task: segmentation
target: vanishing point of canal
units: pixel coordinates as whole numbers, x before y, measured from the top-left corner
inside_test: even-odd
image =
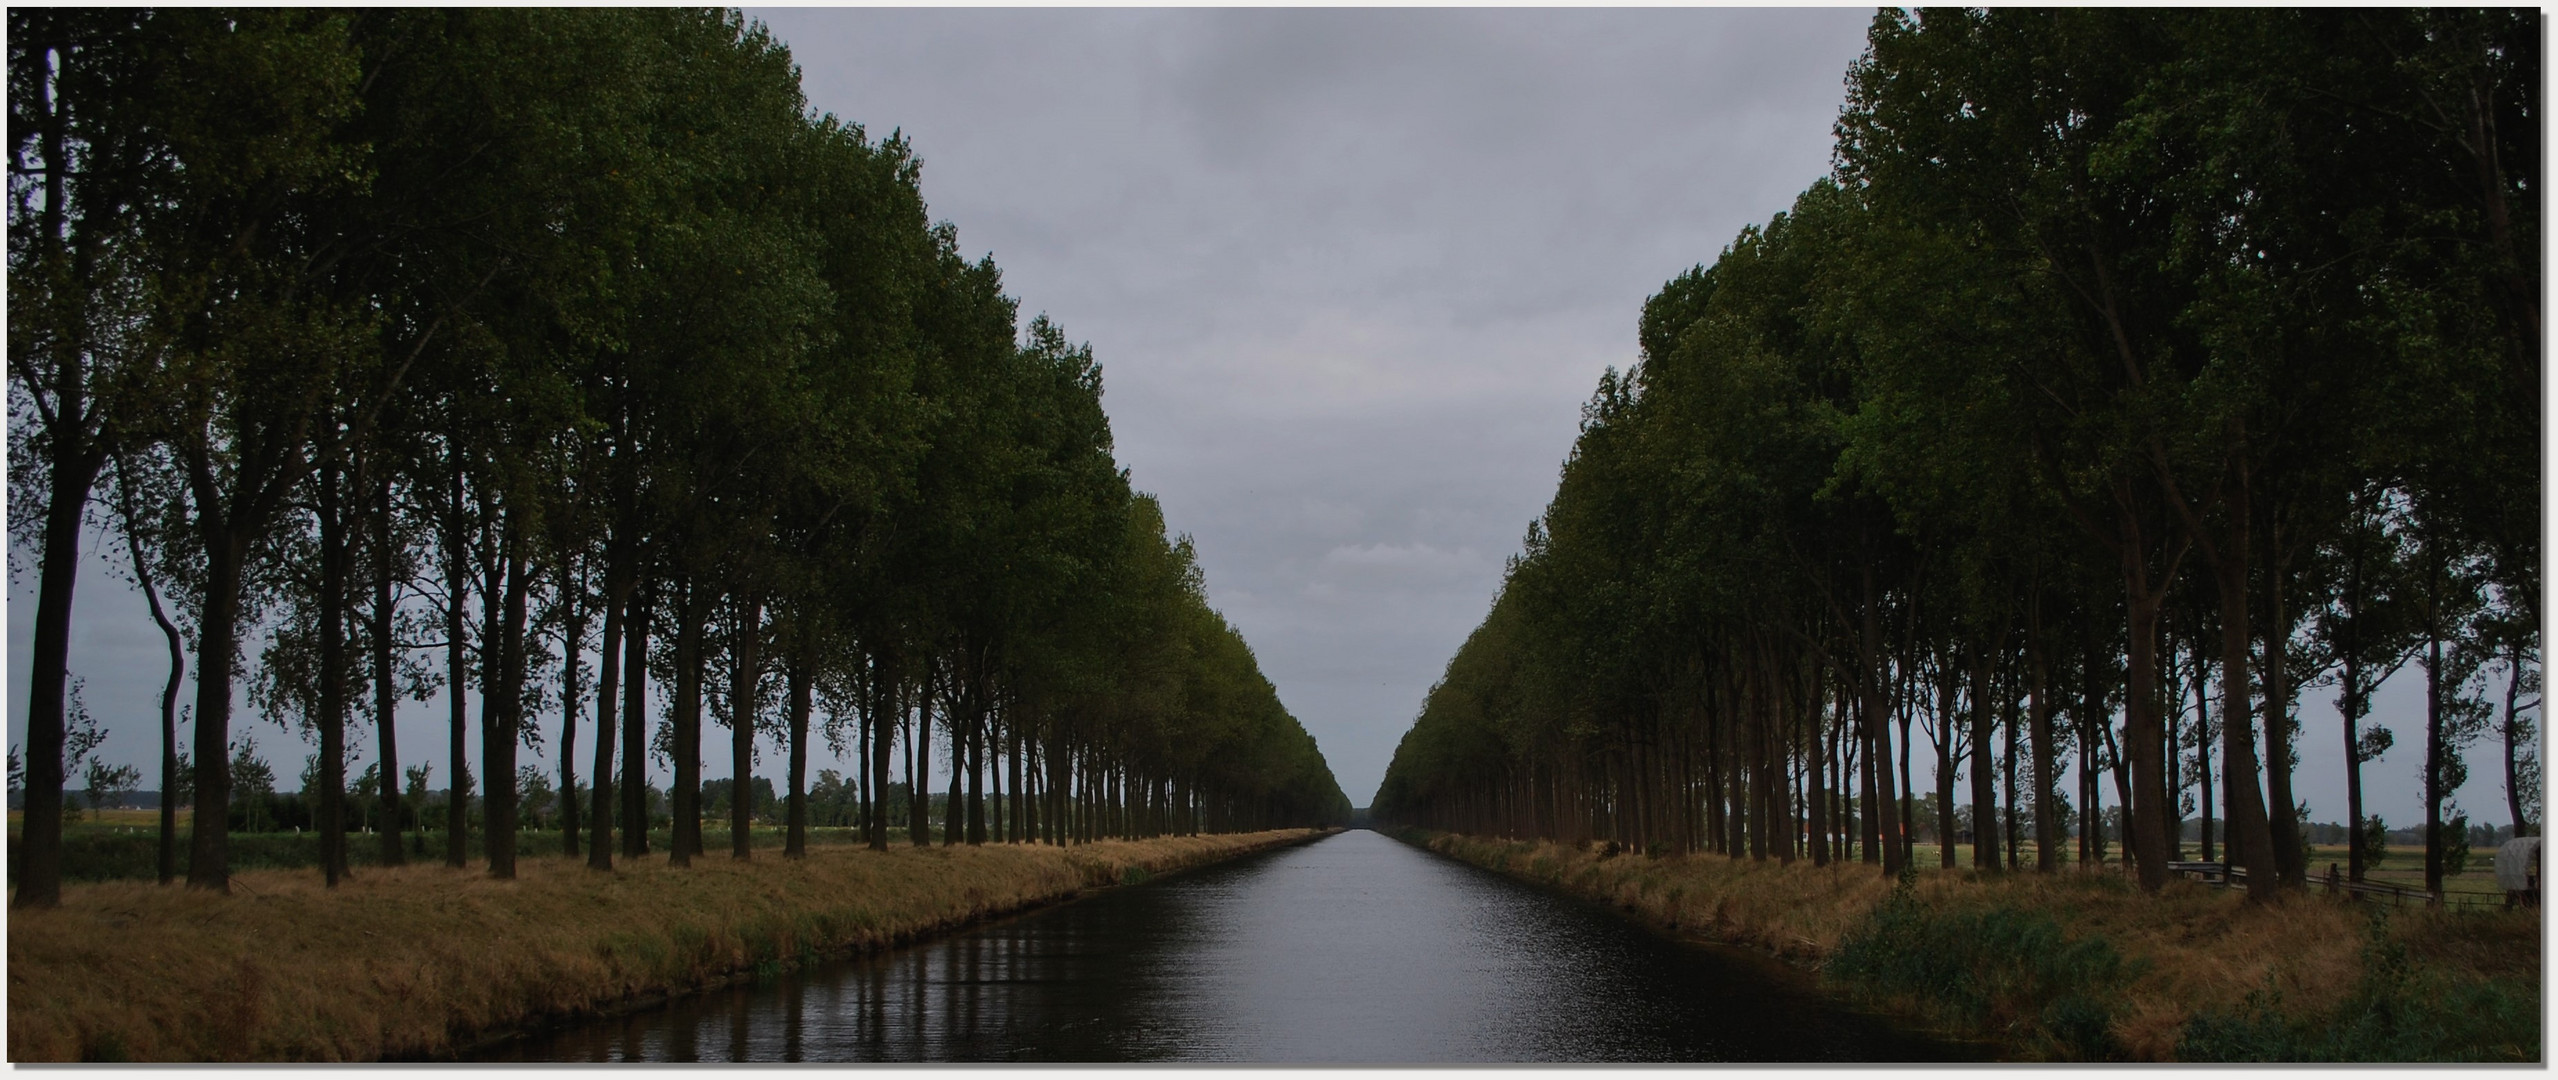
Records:
[[[689,998],[658,1009],[572,1027],[489,1049],[481,1060],[534,1061],[1457,1063],[1462,1062],[1883,1062],[1955,1060],[1978,1052],[1899,1031],[1815,993],[1806,975],[1742,950],[1674,943],[1603,907],[1533,888],[1366,831],[1352,831],[983,926],[957,936]]]

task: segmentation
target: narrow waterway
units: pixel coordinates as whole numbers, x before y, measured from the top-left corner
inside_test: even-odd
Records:
[[[1602,907],[1542,891],[1365,831],[1353,831],[1001,922],[955,937],[684,1000],[666,1008],[561,1031],[493,1049],[483,1060],[556,1061],[1461,1063],[1484,1062],[1940,1061],[1968,1052],[1901,1032],[1816,995],[1804,974],[1744,951],[1673,943]]]

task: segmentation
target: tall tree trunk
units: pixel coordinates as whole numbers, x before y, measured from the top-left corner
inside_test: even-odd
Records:
[[[2233,555],[2216,564],[2222,600],[2222,702],[2224,802],[2229,816],[2228,837],[2233,863],[2245,868],[2250,900],[2269,900],[2281,886],[2275,862],[2270,821],[2257,780],[2259,765],[2256,759],[2248,672],[2253,650],[2248,617],[2244,558]],[[2243,525],[2234,545],[2244,543]]]
[[[2168,821],[2169,859],[2179,861],[2183,859],[2181,796],[2183,792],[2182,697],[2181,683],[2174,675],[2178,653],[2174,633],[2163,628],[2161,652],[2167,675],[2162,676],[2161,692],[2163,701],[2169,704],[2162,709],[2163,729],[2166,739],[2165,760],[2169,775],[2169,790],[2163,795]]]
[[[2265,663],[2262,681],[2265,693],[2265,763],[2272,862],[2280,885],[2305,889],[2307,881],[2306,851],[2292,787],[2292,742],[2290,709],[2295,691],[2288,682],[2287,647],[2293,621],[2285,605],[2283,585],[2287,571],[2280,523],[2278,519],[2269,526],[2268,561],[2265,576],[2270,618],[2263,631]]]
[[[983,845],[987,838],[984,801],[984,764],[986,704],[983,694],[984,676],[984,658],[981,650],[973,655],[966,695],[968,699],[968,788],[967,839],[971,845]]]
[[[107,459],[97,403],[89,394],[90,360],[86,313],[72,313],[62,339],[49,347],[50,372],[51,415],[40,443],[46,478],[45,520],[38,574],[38,597],[28,676],[29,703],[24,811],[12,908],[56,908],[60,895],[68,685],[68,652],[82,528],[92,488]],[[67,108],[57,95],[58,68],[34,86],[43,159],[40,216],[40,275],[63,274],[74,289],[84,290],[95,277],[92,228],[73,242],[69,187],[74,166]],[[73,50],[22,42],[63,67],[75,63]],[[15,365],[21,331],[13,320],[11,358]],[[19,224],[14,203],[11,224],[13,249]]]
[[[483,672],[493,677],[493,685],[484,690],[483,760],[486,773],[484,808],[485,844],[491,878],[511,879],[516,876],[519,800],[516,779],[516,750],[524,713],[523,694],[527,665],[527,615],[530,569],[525,550],[528,541],[517,510],[509,509],[501,539],[504,569],[503,600],[496,627],[494,663],[483,663]]]
[[[2057,873],[2062,833],[2055,786],[2057,761],[2053,715],[2057,708],[2052,698],[2041,615],[2043,593],[2038,581],[2028,599],[2028,629],[2025,644],[2027,671],[2028,712],[2031,730],[2033,821],[2038,849],[2034,867],[2038,873]]]
[[[1888,729],[1890,703],[1887,698],[1890,677],[1881,646],[1879,609],[1882,599],[1875,586],[1873,565],[1867,560],[1862,575],[1863,608],[1862,647],[1866,693],[1866,722],[1874,763],[1869,773],[1875,778],[1871,797],[1876,800],[1877,814],[1895,803],[1895,795],[1888,763],[1890,735]],[[1901,868],[1904,849],[1902,838],[1892,838],[1882,845],[1884,873],[1895,876]]]
[[[2021,870],[2021,838],[2019,825],[2021,809],[2019,777],[2021,723],[2015,708],[2015,698],[2012,690],[2001,695],[2005,742],[2002,773],[2004,802],[2004,838],[2006,850],[2006,865],[2009,870]]]
[[[2529,738],[2518,719],[2519,691],[2525,675],[2526,649],[2523,634],[2515,633],[2507,642],[2508,685],[2506,690],[2502,723],[2504,784],[2514,837],[2534,835],[2534,824],[2525,817],[2521,786],[2519,744]]]
[[[808,815],[805,793],[808,725],[813,708],[811,666],[804,647],[793,648],[786,670],[789,757],[784,858],[799,859],[805,856]]]
[[[160,697],[161,725],[161,787],[156,868],[159,884],[172,884],[176,875],[176,804],[173,796],[179,775],[176,706],[185,667],[183,634],[167,615],[156,587],[156,580],[141,542],[137,516],[123,460],[118,458],[119,481],[116,486],[129,559],[155,625],[162,632],[170,655],[169,673]]]
[[[1809,787],[1806,799],[1810,822],[1812,860],[1816,866],[1827,866],[1834,856],[1831,850],[1828,775],[1826,767],[1827,754],[1822,752],[1828,740],[1822,737],[1822,718],[1828,706],[1822,697],[1823,676],[1815,675],[1815,690],[1807,706],[1812,728],[1808,757]]]
[[[2440,895],[2444,870],[2444,843],[2441,810],[2447,792],[2442,788],[2444,746],[2442,677],[2444,668],[2442,614],[2444,571],[2440,537],[2428,537],[2426,544],[2425,667],[2426,683],[2426,731],[2423,794],[2425,806],[2425,891]]]
[[[575,545],[564,545],[560,578],[563,605],[562,730],[559,752],[560,782],[558,797],[560,807],[563,854],[572,859],[580,854],[575,752],[581,694],[579,679],[586,623],[589,613],[586,603],[588,561]],[[599,782],[606,775],[598,772]]]
[[[348,874],[344,809],[348,671],[345,628],[351,546],[340,487],[341,471],[334,461],[322,461],[316,478],[320,568],[318,725],[320,740],[320,790],[317,809],[324,883],[332,889]]]
[[[615,733],[619,716],[616,698],[621,672],[625,609],[630,599],[627,568],[617,545],[608,549],[599,660],[600,666],[595,705],[597,720],[590,803],[587,858],[590,869],[611,870],[613,866],[614,777]]]
[[[2212,745],[2210,734],[2213,729],[2209,714],[2207,666],[2199,633],[2190,648],[2194,661],[2194,683],[2197,723],[2196,751],[2199,769],[2197,780],[2200,806],[2200,843],[2202,860],[2216,862],[2215,820],[2213,808],[2216,802],[2213,782]],[[2358,803],[2358,790],[2354,794]]]
[[[380,859],[382,866],[400,866],[407,860],[402,838],[405,826],[396,725],[396,641],[394,577],[398,565],[389,468],[381,468],[375,486],[372,512],[374,573],[370,631],[375,714],[380,751],[378,771],[382,826],[380,833]]]
[[[658,591],[656,584],[635,582],[625,632],[622,672],[624,683],[620,706],[622,722],[622,760],[618,790],[623,816],[622,854],[627,859],[636,859],[648,854],[648,799],[646,693],[648,642]]]
[[[1915,832],[1914,785],[1910,770],[1912,710],[1914,706],[1906,697],[1897,711],[1900,717],[1897,752],[1900,790],[1894,809],[1902,866],[1909,866],[1915,862],[1916,840]]]
[[[1026,740],[1022,729],[1019,698],[1015,698],[1006,710],[1007,753],[1009,774],[1007,810],[1009,819],[1008,842],[1022,842],[1028,827],[1028,804],[1024,797],[1025,764],[1024,757]]]
[[[1856,740],[1860,787],[1859,792],[1862,857],[1865,862],[1881,865],[1886,859],[1886,846],[1883,841],[1881,810],[1884,801],[1877,793],[1878,760],[1883,752],[1879,744],[1879,726],[1868,716],[1860,725]]]
[[[733,787],[730,812],[732,859],[751,859],[752,768],[757,708],[760,687],[763,596],[751,591],[742,601],[735,637],[732,643],[731,714],[731,739]]]
[[[2108,659],[2097,641],[2092,618],[2087,621],[2081,667],[2079,716],[2082,752],[2081,772],[2086,832],[2088,840],[2090,871],[2101,869],[2109,851],[2101,813],[2102,769],[2098,762],[2098,747],[2113,745],[2107,734],[2113,726],[2105,706],[2106,688],[2101,669]],[[2129,804],[2117,800],[2124,822],[2128,826]]]
[[[1992,707],[1990,646],[1985,641],[1983,647],[1973,656],[1970,701],[1972,760],[1969,773],[1972,792],[1974,844],[1972,864],[1976,871],[1997,871],[2003,865],[1996,826],[1997,818],[1995,787],[1994,723],[1996,714]]]
[[[1955,709],[1958,676],[1950,657],[1941,657],[1937,680],[1936,743],[1936,827],[1938,835],[1940,869],[1954,869],[1957,865],[1953,744],[1955,740]]]
[[[677,585],[674,698],[671,709],[673,769],[670,809],[672,815],[670,865],[689,866],[692,856],[702,853],[700,796],[702,685],[705,659],[704,622],[712,602],[698,581],[684,580]]]
[[[195,783],[187,887],[228,892],[228,806],[230,791],[228,734],[232,692],[232,670],[236,660],[242,569],[250,539],[222,528],[214,511],[199,498],[199,514],[206,522],[205,589],[199,611],[197,673]]]
[[[457,448],[451,462],[451,519],[445,528],[447,667],[446,690],[450,707],[449,732],[450,777],[446,815],[446,866],[457,869],[467,866],[467,804],[472,784],[466,762],[467,688],[469,684],[466,604],[471,574],[462,531],[463,483],[462,462]],[[484,654],[493,643],[482,641]]]
[[[893,733],[892,688],[895,677],[890,670],[888,657],[884,652],[872,656],[869,699],[871,703],[867,723],[871,733],[868,751],[871,782],[869,795],[871,806],[867,821],[866,839],[871,850],[884,851],[888,849],[888,827],[886,818],[889,778],[891,770],[891,737]]]
[[[923,675],[923,682],[918,695],[919,710],[915,736],[910,742],[908,773],[910,788],[910,841],[913,847],[927,847],[930,843],[930,813],[929,789],[933,692],[935,661],[927,659]]]
[[[2154,893],[2165,886],[2168,845],[2165,809],[2155,795],[2167,791],[2162,709],[2156,686],[2159,670],[2156,654],[2160,613],[2177,558],[2171,558],[2159,581],[2153,582],[2145,556],[2148,546],[2138,518],[2130,509],[2131,497],[2120,496],[2118,521],[2123,534],[2119,551],[2125,589],[2127,627],[2124,756],[2130,777],[2130,789],[2142,795],[2124,803],[2130,831],[2125,853],[2132,859],[2141,889]]]

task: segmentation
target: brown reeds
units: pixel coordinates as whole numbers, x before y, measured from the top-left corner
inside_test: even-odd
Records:
[[[1940,911],[2003,908],[2049,917],[2073,940],[2101,937],[2127,962],[2128,977],[2110,993],[2107,1030],[2120,1056],[2139,1061],[2171,1061],[2188,1022],[2203,1011],[2234,1011],[2253,993],[2271,990],[2288,1014],[2320,1016],[2351,995],[2363,976],[2366,916],[2356,904],[2314,893],[2288,895],[2268,904],[2251,904],[2235,893],[2177,880],[2157,895],[2143,895],[2119,873],[1995,874],[1936,870],[1916,875],[1912,899]],[[1758,949],[1817,969],[1889,899],[1893,884],[1871,865],[1756,862],[1708,854],[1662,857],[1442,834],[1428,838],[1429,848],[1471,863],[1609,903],[1680,936]],[[2393,913],[2388,932],[2414,955],[2456,979],[2527,978],[2537,982],[2541,942],[2537,912],[2410,910]],[[1960,1037],[1995,1040],[2022,1057],[2036,1054],[2036,1042],[1994,1025],[1961,1025],[1928,1002],[1859,993],[1874,1004]]]
[[[58,910],[13,912],[9,921],[9,1057],[14,1061],[353,1061],[436,1056],[542,1022],[596,1015],[837,954],[878,949],[1107,886],[1312,837],[1310,829],[1051,847],[813,848],[806,859],[702,860],[681,871],[649,859],[603,874],[558,857],[520,859],[514,881],[423,865],[366,870],[333,891],[307,870],[238,873],[229,896],[131,881],[67,886]]]

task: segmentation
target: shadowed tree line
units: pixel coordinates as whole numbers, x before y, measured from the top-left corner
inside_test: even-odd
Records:
[[[671,761],[672,861],[703,855],[705,734],[725,727],[732,776],[768,753],[787,756],[785,856],[803,852],[811,740],[856,764],[828,787],[876,849],[902,820],[910,843],[1075,840],[1342,822],[1349,809],[1313,741],[1283,708],[1239,635],[1206,605],[1192,551],[1114,463],[1098,364],[1043,316],[1023,325],[992,261],[962,258],[954,230],[928,218],[911,147],[808,109],[787,50],[739,14],[688,10],[255,11],[18,9],[10,12],[10,501],[37,586],[18,906],[58,902],[72,587],[84,526],[104,524],[169,647],[159,784],[193,798],[183,856],[175,797],[162,800],[160,878],[227,889],[234,693],[317,744],[312,801],[330,883],[346,874],[350,802],[377,801],[383,862],[403,859],[401,818],[395,718],[402,701],[448,701],[446,861],[463,864],[470,803],[481,806],[490,873],[515,872],[520,748],[558,747],[561,843],[599,868],[645,853],[648,760]],[[349,787],[350,744],[371,729],[373,785]],[[749,799],[731,799],[731,854],[749,857]],[[927,799],[951,807],[935,839]],[[483,777],[462,771],[475,734]],[[932,792],[937,762],[960,790]]]
[[[1603,376],[1550,506],[1531,526],[1489,614],[1432,690],[1375,800],[1378,819],[1446,829],[1902,868],[1932,829],[1940,865],[1994,868],[2105,860],[2108,815],[2143,888],[2159,889],[2199,813],[2200,855],[2245,866],[2251,896],[2303,885],[2309,872],[2294,779],[2301,695],[2332,693],[2342,717],[2351,818],[2364,833],[2363,773],[2398,737],[2368,714],[2373,687],[2412,664],[2426,685],[2420,744],[2428,889],[2439,889],[2448,845],[2467,845],[2462,748],[2488,735],[2503,741],[2505,812],[2517,834],[2536,832],[2539,809],[2540,15],[2528,10],[1997,10],[1883,11],[1849,77],[1830,177],[1643,305],[1638,366]]]

